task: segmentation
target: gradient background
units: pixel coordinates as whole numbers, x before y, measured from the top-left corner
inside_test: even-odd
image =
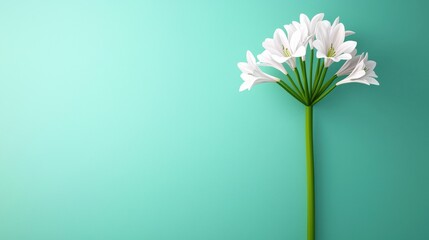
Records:
[[[355,31],[359,51],[370,51],[370,57],[378,62],[379,87],[349,84],[338,88],[315,108],[315,135],[317,211],[317,240],[379,240],[428,239],[429,203],[428,109],[427,104],[428,88],[427,7],[419,0],[397,1],[378,0],[346,1],[174,1],[74,1],[1,1],[0,9],[0,240],[119,240],[128,239],[163,240],[306,240],[306,217],[304,127],[304,108],[275,84],[259,85],[249,92],[239,93],[240,78],[236,63],[244,60],[247,48],[257,54],[262,51],[261,42],[282,25],[298,19],[301,12],[312,15],[322,11],[330,21],[339,15],[346,28]]]

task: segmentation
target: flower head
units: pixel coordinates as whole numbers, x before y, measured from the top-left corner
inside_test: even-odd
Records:
[[[249,90],[255,85],[260,83],[269,82],[276,82],[280,81],[279,79],[275,77],[265,73],[260,69],[256,62],[256,60],[253,54],[249,51],[247,51],[247,62],[242,62],[238,63],[238,67],[242,72],[242,74],[240,75],[244,82],[241,85],[239,91]]]
[[[351,52],[354,50],[357,44],[355,41],[345,41],[345,29],[343,24],[335,22],[332,26],[328,21],[319,22],[316,28],[316,40],[312,43],[317,50],[317,58],[325,58],[325,67],[329,67],[333,62],[338,62],[341,60],[348,60],[352,58]]]
[[[349,83],[360,83],[368,85],[379,85],[379,82],[374,78],[378,77],[374,71],[374,68],[377,66],[375,61],[368,60],[368,54],[363,53],[359,56],[356,56],[348,61],[350,65],[346,68],[348,71],[343,71],[341,74],[348,72],[351,67],[356,62],[355,66],[348,76],[344,79],[335,84],[338,86],[342,84]],[[346,62],[345,66],[348,63]]]
[[[249,90],[256,84],[267,82],[275,82],[296,99],[307,106],[312,106],[318,103],[339,85],[355,82],[370,85],[379,85],[375,71],[376,62],[368,60],[367,52],[356,56],[356,41],[345,41],[347,36],[355,33],[351,31],[346,31],[338,16],[333,22],[323,20],[324,14],[320,13],[310,18],[304,14],[300,14],[300,20],[284,25],[284,29],[276,29],[272,38],[267,38],[262,44],[264,51],[257,55],[258,63],[251,51],[247,51],[247,62],[238,62],[238,67],[242,72],[241,77],[244,81],[241,85],[239,91]],[[325,81],[328,68],[332,63],[346,60],[336,74]],[[274,68],[286,75],[288,82],[266,73],[261,66]],[[311,49],[310,62],[304,62],[306,58],[307,46]],[[286,62],[294,73],[292,77],[288,72],[285,64]],[[316,66],[316,72],[314,72],[314,51],[318,60]],[[334,81],[342,76],[344,78],[335,84]],[[301,67],[296,66],[298,59]]]

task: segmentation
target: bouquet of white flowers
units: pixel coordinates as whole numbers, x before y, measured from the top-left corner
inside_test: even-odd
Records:
[[[313,106],[324,98],[339,85],[347,83],[360,83],[368,85],[379,85],[374,69],[377,64],[373,61],[368,60],[368,53],[357,54],[356,47],[357,43],[353,41],[345,41],[345,37],[355,33],[351,31],[346,31],[344,26],[337,17],[332,24],[328,20],[323,20],[325,14],[319,13],[310,20],[305,14],[300,14],[300,22],[294,21],[290,24],[284,25],[284,29],[276,29],[273,38],[267,38],[262,44],[265,50],[257,56],[258,63],[251,51],[247,51],[247,62],[238,62],[238,67],[242,72],[241,77],[244,81],[240,87],[239,91],[249,90],[256,84],[267,82],[277,83],[298,101],[305,105],[306,111],[306,140],[307,172],[307,240],[315,240],[314,169],[313,142]],[[341,68],[331,77],[325,80],[330,65],[345,60]],[[279,71],[287,79],[281,79],[266,73],[259,67],[271,67]],[[339,77],[345,78],[333,84]],[[318,62],[314,61],[316,56]]]

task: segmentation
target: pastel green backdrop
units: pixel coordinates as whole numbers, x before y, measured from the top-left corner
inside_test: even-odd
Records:
[[[349,84],[338,88],[315,108],[315,127],[317,234],[318,240],[379,240],[428,239],[429,206],[428,107],[428,62],[426,5],[417,0],[401,1],[373,0],[351,1],[165,1],[1,1],[0,9],[0,240],[94,240],[138,239],[157,240],[260,240],[305,239],[306,227],[304,108],[275,84],[260,85],[248,92],[238,93],[241,81],[236,63],[245,60],[245,51],[249,49],[256,53],[262,51],[261,42],[277,28],[298,18],[301,12],[311,15],[324,11],[331,21],[338,15],[347,28],[355,31],[359,51],[369,51],[369,56],[378,62],[379,87]]]

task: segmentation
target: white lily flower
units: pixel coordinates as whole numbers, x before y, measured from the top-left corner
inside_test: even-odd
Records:
[[[337,86],[342,84],[349,83],[360,83],[368,85],[379,85],[379,82],[374,78],[378,77],[374,71],[374,69],[376,66],[376,62],[374,61],[368,60],[368,54],[366,53],[367,54],[362,54],[359,56],[359,61],[356,65],[352,71],[349,76],[335,84],[337,85]]]
[[[305,56],[306,52],[306,48],[302,45],[301,38],[301,31],[295,31],[291,36],[287,37],[283,30],[277,29],[274,34],[273,40],[268,38],[262,44],[265,49],[270,53],[272,57],[276,62],[281,63],[287,62],[292,69],[296,68],[296,64],[295,59],[297,57],[301,57]]]
[[[260,69],[256,62],[256,60],[253,54],[249,51],[248,50],[246,55],[247,59],[247,62],[242,62],[238,63],[238,67],[242,72],[242,74],[240,75],[244,82],[241,85],[239,89],[240,92],[246,90],[250,90],[254,85],[266,82],[276,82],[280,81],[280,79],[265,73]]]
[[[306,41],[305,46],[309,44],[311,49],[313,49],[313,43],[315,36],[316,27],[319,22],[323,20],[324,16],[323,12],[316,15],[310,20],[308,16],[304,14],[300,14],[300,23],[294,22],[291,24],[285,25],[284,27],[288,33],[288,35],[292,32],[296,31],[299,28],[303,36],[302,37],[303,41]]]
[[[273,59],[272,55],[266,49],[265,51],[258,55],[257,57],[259,61],[258,64],[261,66],[269,66],[274,68],[280,71],[284,74],[286,75],[288,74],[285,68],[282,63],[279,63]]]
[[[329,67],[333,62],[338,62],[342,60],[348,60],[352,58],[351,51],[352,53],[357,44],[355,41],[345,41],[345,29],[343,23],[335,23],[332,27],[328,21],[319,22],[316,28],[316,39],[313,43],[313,45],[317,50],[317,58],[325,58],[325,67]]]

